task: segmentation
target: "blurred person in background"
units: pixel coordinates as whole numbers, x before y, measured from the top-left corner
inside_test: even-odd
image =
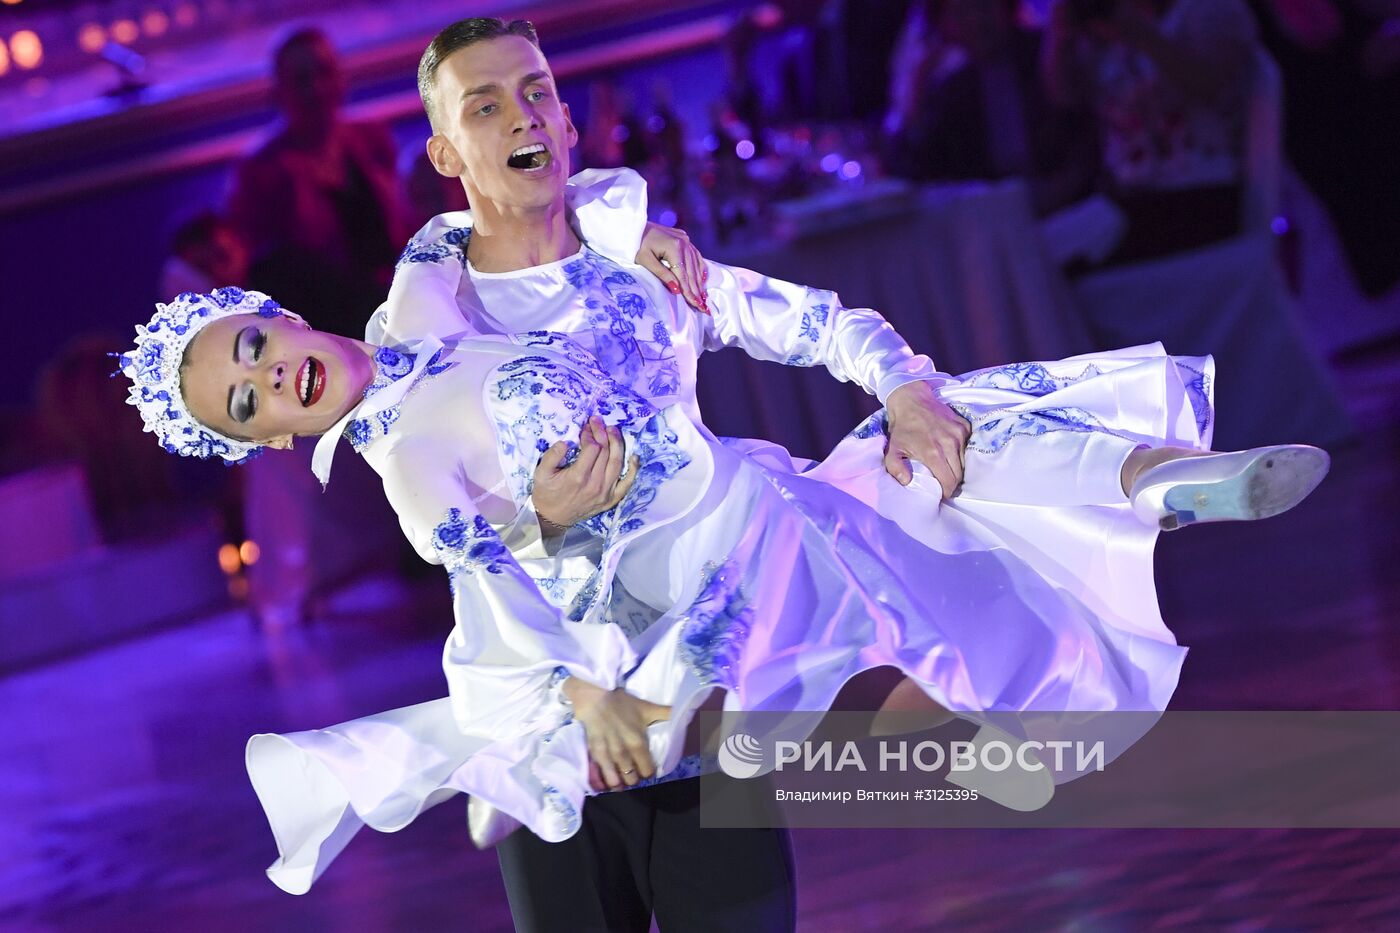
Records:
[[[109,333],[102,332],[79,335],[60,349],[44,366],[37,380],[37,447],[44,459],[73,462],[82,468],[102,537],[106,542],[170,531],[171,521],[185,518],[184,510],[171,508],[172,501],[192,506],[199,497],[190,490],[182,490],[177,469],[145,437],[133,432],[134,423],[126,404],[127,388],[113,377],[110,349],[121,342]],[[198,469],[200,492],[217,496],[229,492],[222,470]]]
[[[411,223],[420,224],[441,213],[465,209],[469,206],[460,186],[439,175],[425,152],[418,152],[411,155],[402,171],[406,207]]]
[[[337,53],[322,30],[307,27],[291,34],[278,45],[273,56],[274,98],[283,122],[273,137],[237,168],[229,204],[230,217],[250,247],[253,259],[245,282],[216,282],[270,290],[314,316],[324,329],[341,336],[362,337],[365,320],[385,296],[407,228],[397,167],[397,148],[387,128],[379,124],[347,121],[341,110],[348,89]],[[296,456],[252,463],[243,480],[245,532],[261,546],[261,558],[248,572],[250,606],[262,626],[270,631],[296,625],[315,615],[314,597],[352,572],[378,547],[396,547],[397,535],[392,513],[369,495],[375,484],[373,473],[352,463],[336,489],[324,494],[308,470],[310,451],[303,449]],[[345,524],[368,504],[370,515],[359,515],[357,535],[348,537]]]
[[[1284,145],[1289,160],[1307,186],[1325,205],[1360,291],[1374,299],[1392,290],[1400,280],[1400,120],[1400,0],[1252,0],[1259,17],[1263,41],[1281,68],[1285,98]]]
[[[893,83],[897,91],[886,124],[891,171],[916,180],[1025,178],[1029,183],[1033,207],[1038,214],[1047,214],[1091,193],[1097,165],[1096,146],[1086,108],[1058,107],[1045,94],[1040,73],[1041,33],[1018,25],[1019,0],[929,0],[911,9]]]
[[[577,154],[583,166],[597,168],[641,165],[650,158],[651,150],[632,94],[609,77],[592,81],[589,87],[588,122],[580,137],[580,145]]]
[[[293,33],[279,45],[274,55],[274,99],[284,121],[277,134],[237,168],[230,203],[230,216],[254,252],[249,285],[276,292],[316,316],[326,330],[348,336],[361,335],[364,321],[387,291],[400,245],[410,232],[402,215],[396,147],[386,126],[344,120],[341,112],[347,87],[337,54],[324,32],[310,27]]]
[[[1127,216],[1126,234],[1104,264],[1126,263],[1159,257],[1225,240],[1240,232],[1243,208],[1243,159],[1245,123],[1257,42],[1255,21],[1243,0],[1055,0],[1043,49],[1042,68],[1050,101],[1064,108],[1092,106],[1098,119],[1107,192]]]
[[[161,270],[160,295],[173,296],[187,291],[206,292],[218,287],[246,284],[249,265],[249,252],[242,237],[227,218],[210,209],[198,213],[180,225],[172,239],[171,252]]]

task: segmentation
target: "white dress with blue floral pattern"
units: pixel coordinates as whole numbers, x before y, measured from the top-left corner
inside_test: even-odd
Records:
[[[835,297],[712,265],[711,318],[694,313],[617,262],[587,250],[544,271],[583,297],[563,325],[485,337],[466,327],[423,367],[405,350],[380,352],[375,389],[402,377],[416,379],[399,404],[370,418],[353,418],[345,433],[376,470],[415,550],[448,570],[456,620],[443,654],[449,697],[319,730],[251,739],[247,764],[282,853],[268,873],[284,890],[303,893],[362,825],[392,832],[451,795],[467,792],[555,842],[574,834],[589,790],[585,736],[555,690],[566,673],[673,707],[672,718],[647,730],[659,774],[681,768],[681,739],[701,698],[719,686],[730,710],[825,710],[850,676],[886,664],[903,670],[942,705],[972,721],[995,711],[1162,711],[1175,688],[1184,652],[1160,617],[1151,570],[1156,530],[1135,518],[1118,483],[1121,463],[1138,444],[1210,448],[1213,361],[1169,356],[1157,344],[1057,361],[1012,364],[958,376],[930,374],[876,316],[843,308]],[[694,403],[694,363],[701,349],[732,344],[789,364],[823,364],[884,397],[904,380],[924,377],[973,427],[962,490],[948,501],[922,466],[906,488],[885,473],[883,411],[858,426],[821,463],[794,460],[776,445],[716,438],[705,428]],[[559,551],[542,542],[529,496],[539,454],[557,440],[573,441],[592,414],[620,428],[640,464],[637,480],[619,506],[575,529]],[[422,248],[425,272],[461,275],[466,262]]]

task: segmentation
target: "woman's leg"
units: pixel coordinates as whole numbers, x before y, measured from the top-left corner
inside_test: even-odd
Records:
[[[928,696],[919,685],[895,667],[883,666],[864,671],[848,680],[837,696],[831,708],[838,712],[863,712],[873,714],[867,731],[871,737],[921,731],[937,727],[953,719],[953,714]]]
[[[1130,495],[1135,480],[1145,470],[1171,460],[1183,457],[1208,455],[1210,452],[1190,448],[1170,446],[1155,448],[1145,445],[1141,445],[1124,460],[1120,475],[1120,482],[1125,496]]]

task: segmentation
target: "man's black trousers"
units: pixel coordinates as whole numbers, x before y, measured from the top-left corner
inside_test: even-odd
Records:
[[[520,933],[647,932],[653,911],[661,933],[789,933],[796,927],[796,892],[791,842],[786,829],[702,829],[699,824],[699,777],[662,783],[641,789],[600,794],[586,799],[580,832],[560,843],[544,842],[527,829],[519,829],[496,845],[515,926]]]

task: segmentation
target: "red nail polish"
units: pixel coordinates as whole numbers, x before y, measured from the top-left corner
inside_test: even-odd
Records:
[[[679,285],[676,282],[673,281],[665,283],[669,291],[674,294],[679,294],[681,290]]]

